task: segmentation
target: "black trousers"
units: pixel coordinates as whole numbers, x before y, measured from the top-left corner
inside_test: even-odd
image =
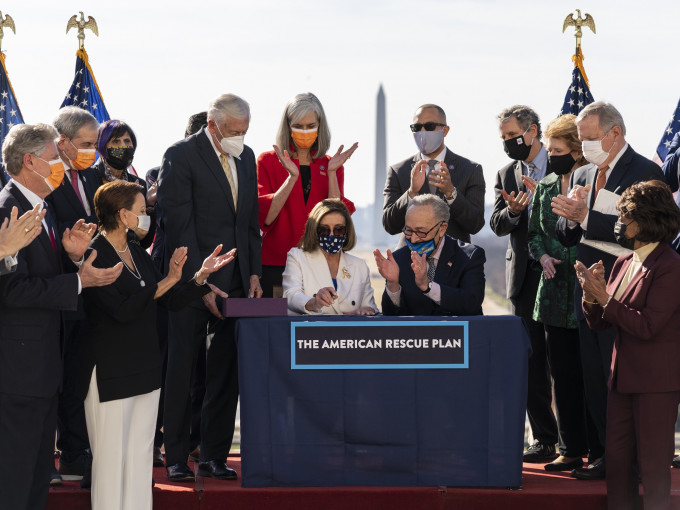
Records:
[[[225,460],[231,447],[238,399],[238,370],[234,318],[219,320],[204,307],[189,306],[180,311],[170,313],[168,344],[168,362],[165,389],[164,424],[164,439],[167,465],[187,462],[190,445],[191,403],[190,393],[201,342],[205,343],[205,335],[209,324],[214,326],[214,335],[206,354],[205,394],[201,416],[201,461]],[[242,288],[229,290],[230,297],[244,297]]]
[[[54,466],[54,436],[57,419],[57,394],[50,398],[39,398],[0,393],[0,479],[0,508],[16,510],[44,510],[47,502],[50,474]]]
[[[285,266],[279,266],[263,265],[262,270],[262,277],[260,282],[263,293],[262,297],[269,298],[274,297],[273,292],[274,287],[282,285],[282,276]]]
[[[584,390],[586,404],[590,419],[588,423],[588,436],[590,453],[589,457],[594,460],[602,456],[605,452],[608,382],[610,375],[611,363],[615,333],[612,327],[602,331],[594,331],[589,328],[586,321],[582,318],[579,322],[579,331]]]
[[[83,400],[76,393],[74,375],[79,371],[80,353],[85,342],[90,340],[86,320],[81,321],[66,321],[65,327],[64,360],[64,366],[62,386],[62,390],[59,396],[57,430],[57,447],[61,452],[62,459],[66,462],[72,462],[90,448],[85,418]]]
[[[541,273],[532,269],[529,261],[522,288],[517,296],[510,299],[513,306],[513,314],[524,319],[531,342],[532,354],[529,360],[528,378],[527,413],[533,438],[543,444],[553,445],[558,442],[558,432],[556,419],[552,409],[552,395],[550,371],[547,355],[545,328],[543,324],[532,319],[536,296]]]
[[[580,457],[586,454],[588,450],[588,443],[586,433],[586,425],[585,404],[583,386],[578,329],[570,329],[545,325],[548,356],[553,383],[559,435],[559,446],[560,454],[569,457]]]

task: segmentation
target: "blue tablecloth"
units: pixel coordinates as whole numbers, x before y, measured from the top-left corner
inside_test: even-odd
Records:
[[[291,370],[290,321],[356,321],[358,317],[324,316],[242,319],[237,322],[241,411],[242,486],[247,487],[286,486],[520,486],[527,388],[527,365],[531,347],[522,320],[513,316],[457,317],[452,319],[469,321],[469,369]],[[439,320],[431,317],[368,317],[363,320]]]

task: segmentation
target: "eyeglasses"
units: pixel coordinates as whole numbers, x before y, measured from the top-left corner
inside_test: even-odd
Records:
[[[432,227],[428,231],[424,232],[416,230],[413,230],[405,226],[402,230],[403,234],[407,237],[414,235],[420,239],[425,239],[429,234],[433,230],[441,225],[444,222],[439,222]]]
[[[425,122],[427,123],[422,123],[410,124],[410,128],[412,132],[416,132],[421,131],[424,126],[426,131],[434,131],[438,126],[445,127],[447,124],[432,122]]]
[[[333,234],[336,236],[345,236],[347,229],[346,225],[337,225],[333,227]],[[321,225],[317,227],[317,234],[319,235],[328,236],[332,233],[330,227]]]

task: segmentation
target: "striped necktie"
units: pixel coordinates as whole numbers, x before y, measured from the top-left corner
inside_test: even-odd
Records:
[[[427,273],[428,279],[430,282],[434,281],[435,272],[436,268],[435,263],[435,259],[431,257],[431,258],[428,259],[428,266]]]
[[[224,171],[228,181],[231,191],[233,199],[235,211],[237,208],[237,191],[235,185],[234,179],[227,155],[220,154],[219,158]]]

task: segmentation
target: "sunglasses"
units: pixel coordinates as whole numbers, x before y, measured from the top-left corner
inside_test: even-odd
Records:
[[[336,236],[345,236],[347,229],[346,225],[338,225],[333,228],[333,234]],[[317,235],[329,236],[331,233],[330,227],[326,226],[318,226],[317,229]]]
[[[447,124],[432,122],[425,122],[427,123],[422,123],[410,124],[410,128],[412,132],[417,132],[421,131],[424,126],[426,131],[434,131],[438,126],[445,127]]]

